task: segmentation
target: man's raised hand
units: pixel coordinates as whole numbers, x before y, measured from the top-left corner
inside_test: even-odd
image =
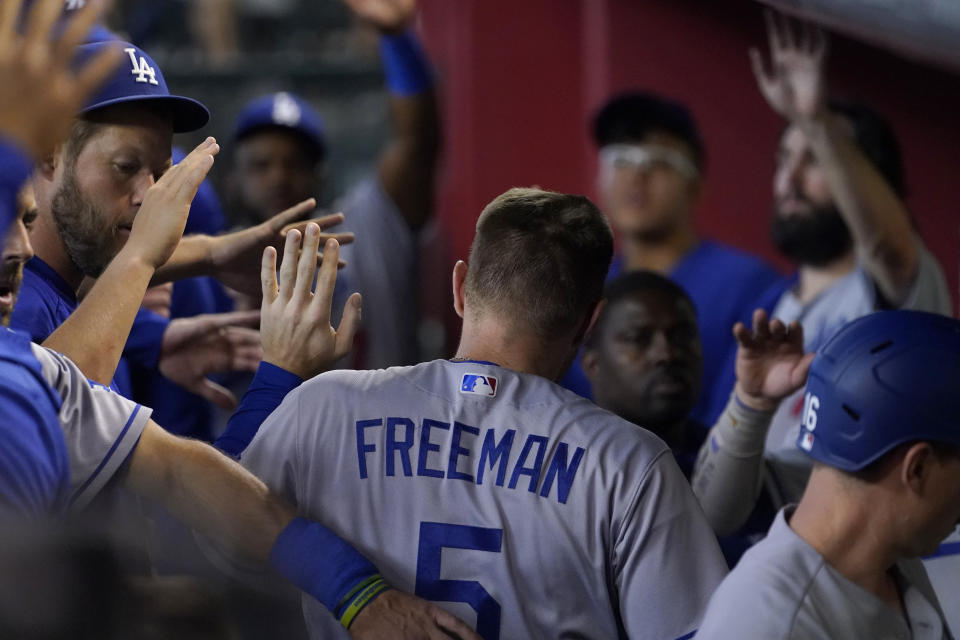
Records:
[[[771,411],[776,409],[782,399],[803,387],[815,353],[804,354],[803,333],[800,323],[795,321],[786,326],[778,319],[768,320],[766,312],[757,308],[752,317],[752,331],[739,321],[732,330],[738,343],[736,359],[736,379],[735,392],[742,403],[751,408],[762,411]]]
[[[104,2],[95,0],[79,11],[59,36],[57,24],[63,9],[63,0],[37,0],[27,15],[23,34],[17,33],[23,0],[1,0],[0,5],[0,85],[6,98],[0,101],[0,134],[15,141],[36,159],[52,152],[68,133],[74,116],[86,100],[116,67],[122,54],[120,47],[108,48],[75,70],[70,67],[75,50],[104,10]]]
[[[760,91],[770,106],[783,117],[791,121],[805,121],[822,115],[826,109],[826,95],[824,65],[827,49],[827,38],[823,31],[807,23],[789,19],[780,14],[769,11],[765,13],[771,58],[771,71],[766,71],[760,50],[752,47],[749,52],[753,69]]]
[[[214,138],[208,137],[179,163],[171,168],[147,191],[133,224],[129,238],[124,248],[129,256],[132,251],[147,264],[156,269],[166,263],[180,242],[193,199],[213,164],[215,155],[221,150]]]
[[[306,221],[302,219],[316,208],[316,201],[311,197],[259,224],[243,230],[210,238],[209,259],[213,274],[224,285],[246,295],[257,297],[261,295],[259,264],[265,247],[272,247],[279,253],[282,249],[287,230],[296,229],[302,232],[307,224],[314,223],[322,230],[342,223],[345,217],[340,213],[324,216]],[[319,240],[335,239],[340,245],[354,242],[354,233],[320,233]]]
[[[316,292],[311,290],[317,268],[317,257],[321,235],[320,226],[309,222],[302,235],[296,228],[287,232],[285,248],[278,278],[276,266],[277,250],[268,246],[264,251],[261,265],[262,301],[260,330],[264,353],[264,360],[306,379],[330,367],[350,350],[360,319],[361,296],[356,292],[348,298],[338,330],[334,330],[330,323],[332,300],[336,281],[339,245],[336,239],[327,238],[322,263],[316,279]]]

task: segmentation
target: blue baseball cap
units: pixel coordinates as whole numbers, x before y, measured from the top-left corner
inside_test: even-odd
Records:
[[[235,143],[263,129],[278,128],[289,130],[301,136],[314,150],[318,158],[322,158],[326,149],[323,123],[319,113],[300,97],[288,92],[280,92],[256,98],[245,105],[237,120],[233,137]]]
[[[159,106],[171,115],[174,132],[179,133],[192,131],[202,128],[209,120],[209,111],[203,104],[191,98],[171,94],[159,67],[143,50],[132,44],[120,41],[91,42],[78,47],[76,61],[79,64],[110,46],[121,46],[124,54],[116,71],[105,83],[97,94],[79,111],[83,115],[108,106],[127,103],[140,103]]]

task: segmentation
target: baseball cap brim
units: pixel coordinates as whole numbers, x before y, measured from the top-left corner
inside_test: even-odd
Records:
[[[102,108],[119,104],[136,103],[146,106],[155,106],[164,110],[171,115],[174,133],[190,132],[201,128],[207,124],[210,118],[210,114],[207,108],[198,101],[188,97],[173,95],[162,96],[142,95],[120,97],[102,101],[88,105],[79,112],[85,114]]]

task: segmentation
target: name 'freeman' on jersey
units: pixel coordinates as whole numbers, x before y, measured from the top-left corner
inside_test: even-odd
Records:
[[[566,503],[585,452],[584,447],[574,449],[565,442],[534,434],[518,438],[516,429],[504,429],[499,434],[492,428],[483,429],[456,421],[449,422],[428,418],[423,418],[418,427],[413,419],[405,417],[383,417],[356,421],[356,443],[360,478],[365,479],[377,468],[388,477],[400,475],[464,481],[481,485],[485,482],[515,490],[519,487],[547,499],[556,483],[555,497],[560,504]],[[449,451],[441,451],[442,440],[449,440]]]

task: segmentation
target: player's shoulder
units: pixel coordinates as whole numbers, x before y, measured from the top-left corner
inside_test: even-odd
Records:
[[[710,638],[744,637],[791,638],[798,612],[810,598],[818,578],[825,569],[825,560],[789,528],[782,510],[777,516],[767,536],[747,551],[734,569],[723,581],[714,593],[697,637]]]
[[[520,418],[527,415],[553,433],[579,431],[585,441],[623,440],[628,446],[638,442],[648,449],[658,452],[668,448],[659,438],[556,383],[540,376],[516,371],[485,362],[456,361],[439,359],[409,366],[372,370],[334,370],[319,375],[301,385],[297,392],[311,402],[331,402],[351,406],[362,404],[367,407],[380,406],[387,408],[414,402],[424,407],[434,403],[473,414],[489,415],[509,413]]]

